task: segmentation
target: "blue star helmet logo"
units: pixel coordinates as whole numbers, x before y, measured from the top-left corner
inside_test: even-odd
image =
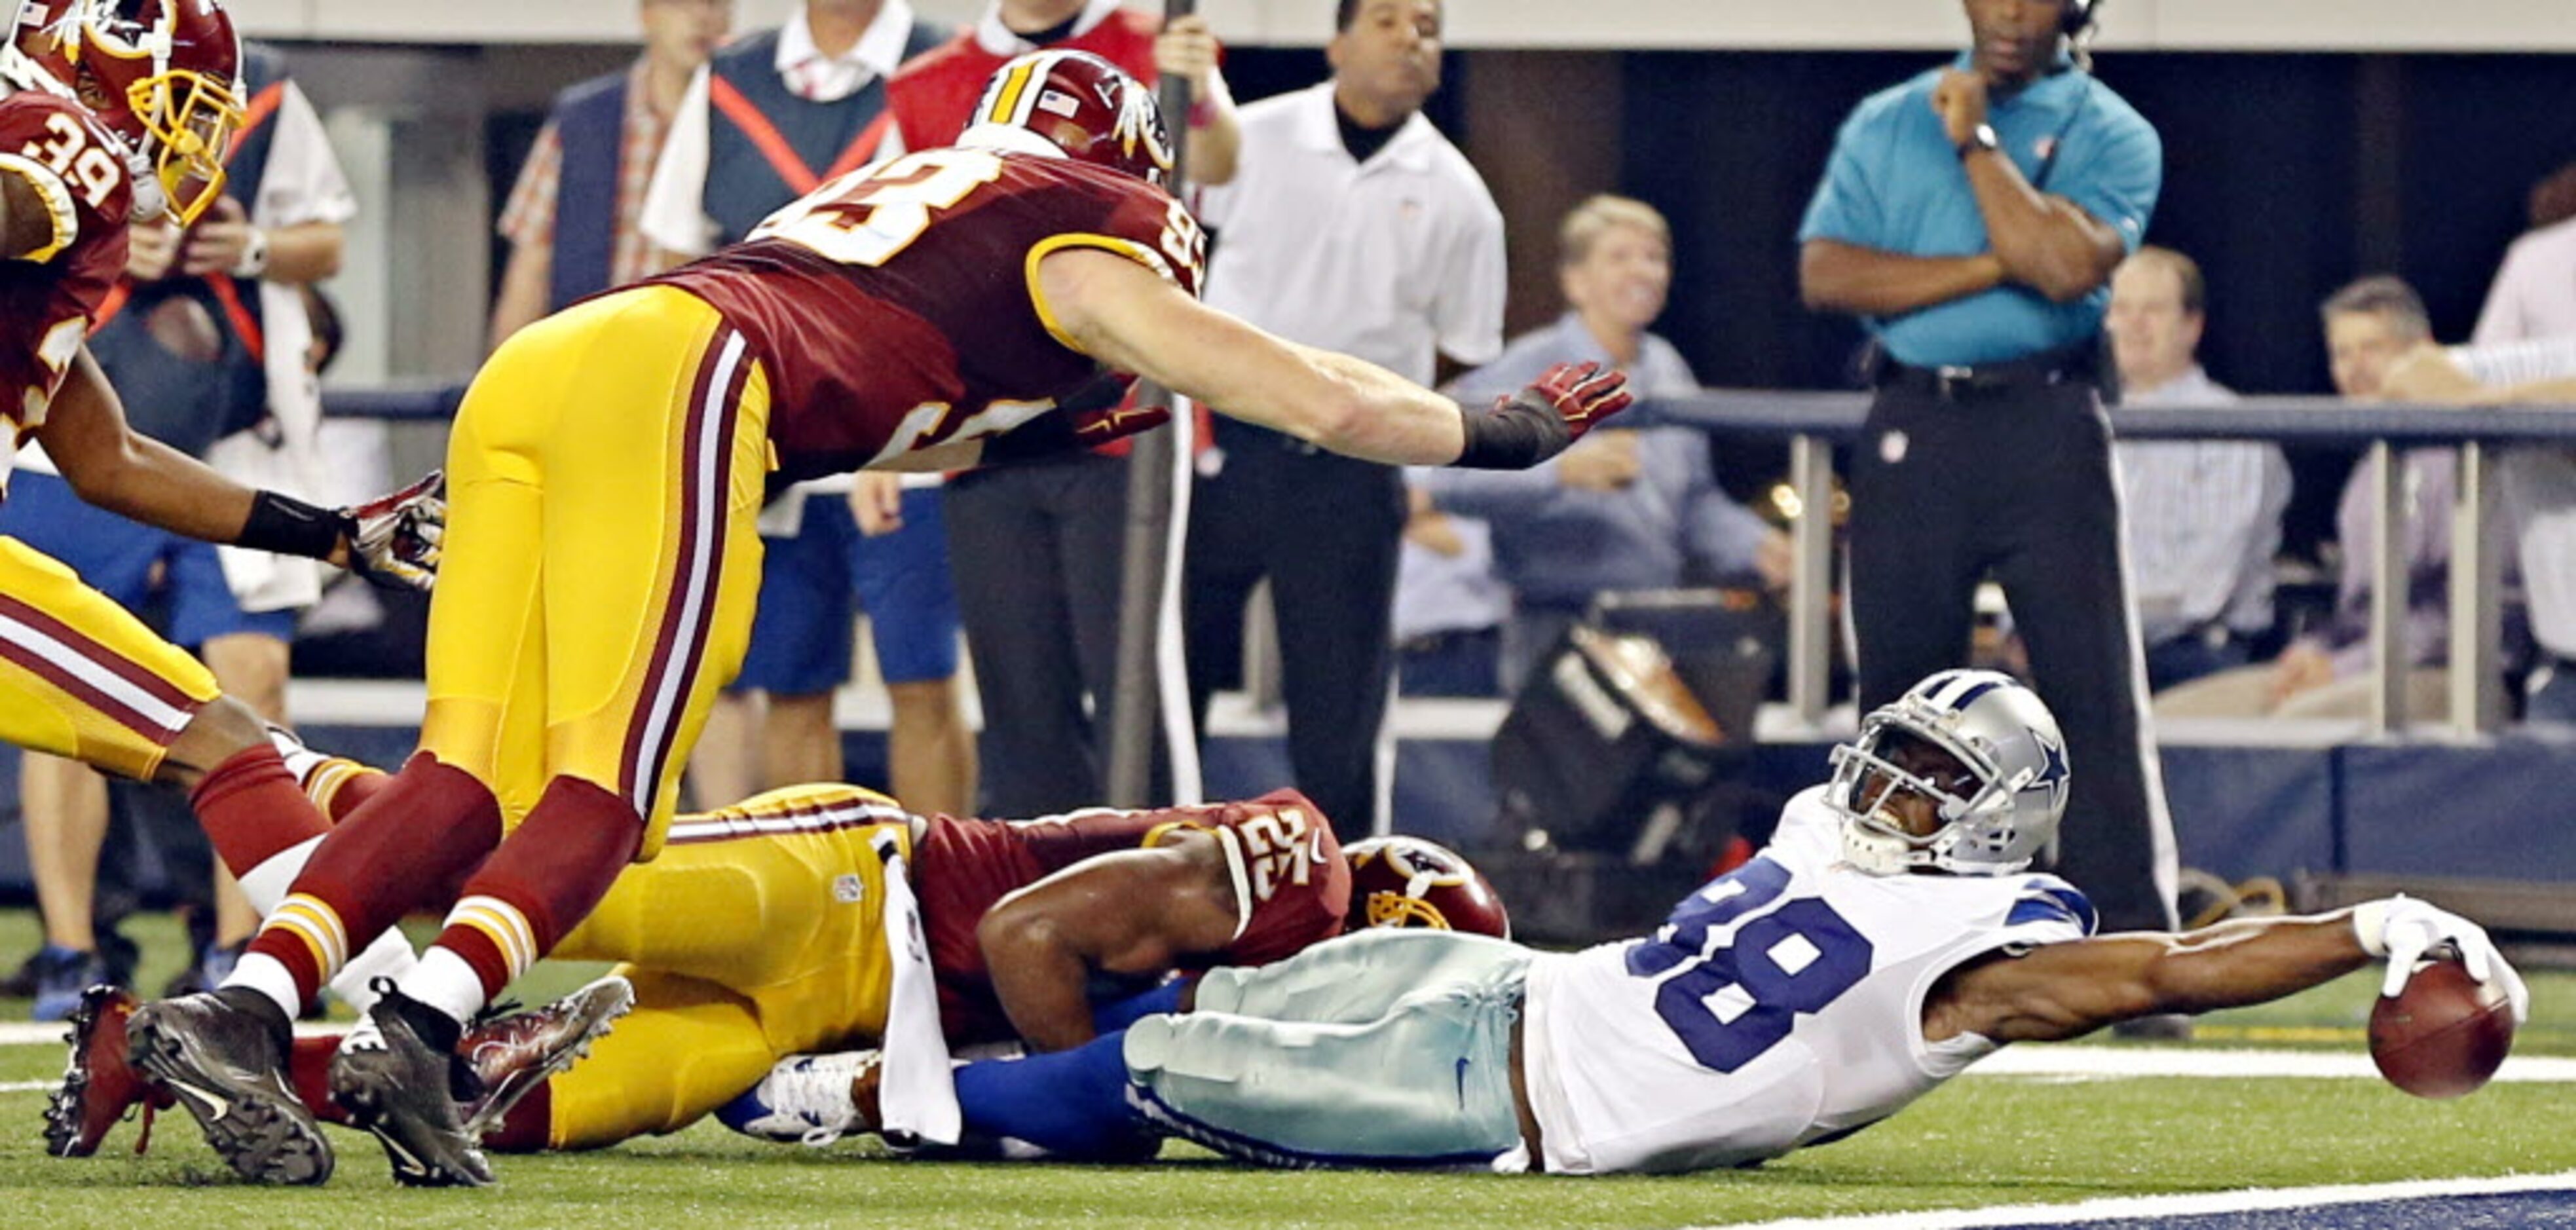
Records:
[[[2034,729],[2031,733],[2042,754],[2043,763],[2041,772],[2031,783],[2031,787],[2047,787],[2050,792],[2050,806],[2062,809],[2070,783],[2070,775],[2062,741],[2052,741]]]

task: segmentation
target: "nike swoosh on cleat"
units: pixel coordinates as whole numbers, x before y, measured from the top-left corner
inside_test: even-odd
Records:
[[[212,1091],[172,1078],[164,1077],[164,1082],[174,1090],[206,1105],[210,1108],[208,1117],[210,1121],[221,1120],[229,1115],[232,1105],[231,1101]]]
[[[1466,1098],[1464,1085],[1471,1062],[1468,1058],[1462,1057],[1457,1060],[1456,1067],[1456,1076],[1458,1088],[1458,1097],[1463,1107]]]

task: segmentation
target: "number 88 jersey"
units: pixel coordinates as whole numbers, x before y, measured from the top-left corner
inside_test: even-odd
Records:
[[[1839,825],[1817,786],[1791,800],[1773,844],[1749,864],[1693,893],[1652,937],[1536,959],[1527,982],[1525,1073],[1550,1172],[1678,1171],[1745,1164],[1850,1133],[1894,1112],[1996,1049],[1975,1034],[1927,1043],[1921,1029],[1924,999],[1942,974],[1987,951],[2083,938],[2094,928],[2093,909],[2076,889],[2053,876],[1871,875],[1840,863]]]
[[[127,257],[127,223],[132,204],[132,187],[121,141],[74,103],[39,92],[16,92],[0,100],[0,175],[15,177],[32,188],[51,229],[47,243],[0,266],[0,416],[13,430],[0,449],[0,494],[4,492],[18,442],[42,424],[53,396],[85,338],[89,322],[120,276]]]

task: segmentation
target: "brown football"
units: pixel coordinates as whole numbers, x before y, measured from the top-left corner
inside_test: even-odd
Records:
[[[2368,1025],[2369,1050],[2379,1071],[2392,1084],[2415,1096],[2438,1099],[2459,1097],[2478,1089],[2494,1074],[2510,1049],[2515,1026],[2500,983],[2478,984],[2457,960],[2436,960],[2420,966],[2397,996],[2377,998]]]

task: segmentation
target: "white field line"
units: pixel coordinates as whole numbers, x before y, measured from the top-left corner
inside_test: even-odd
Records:
[[[33,1022],[0,1022],[0,1047],[37,1045],[62,1046],[70,1027],[64,1022],[37,1023]],[[298,1022],[295,1032],[300,1036],[344,1034],[353,1022]]]
[[[2006,1048],[1969,1069],[1968,1076],[2007,1076],[2076,1080],[2179,1076],[2219,1078],[2378,1078],[2376,1070],[2366,1053],[2235,1049],[2023,1045]],[[2576,1058],[2510,1056],[2493,1079],[2508,1082],[2576,1082]]]
[[[1729,1230],[1972,1230],[1979,1227],[2074,1224],[2117,1219],[2200,1215],[2437,1197],[2576,1190],[2576,1171],[2541,1175],[2281,1189],[2260,1189],[2170,1196],[2107,1198],[2060,1205],[2033,1204],[1953,1211],[1863,1215],[1840,1218],[1799,1218],[1735,1226]]]

